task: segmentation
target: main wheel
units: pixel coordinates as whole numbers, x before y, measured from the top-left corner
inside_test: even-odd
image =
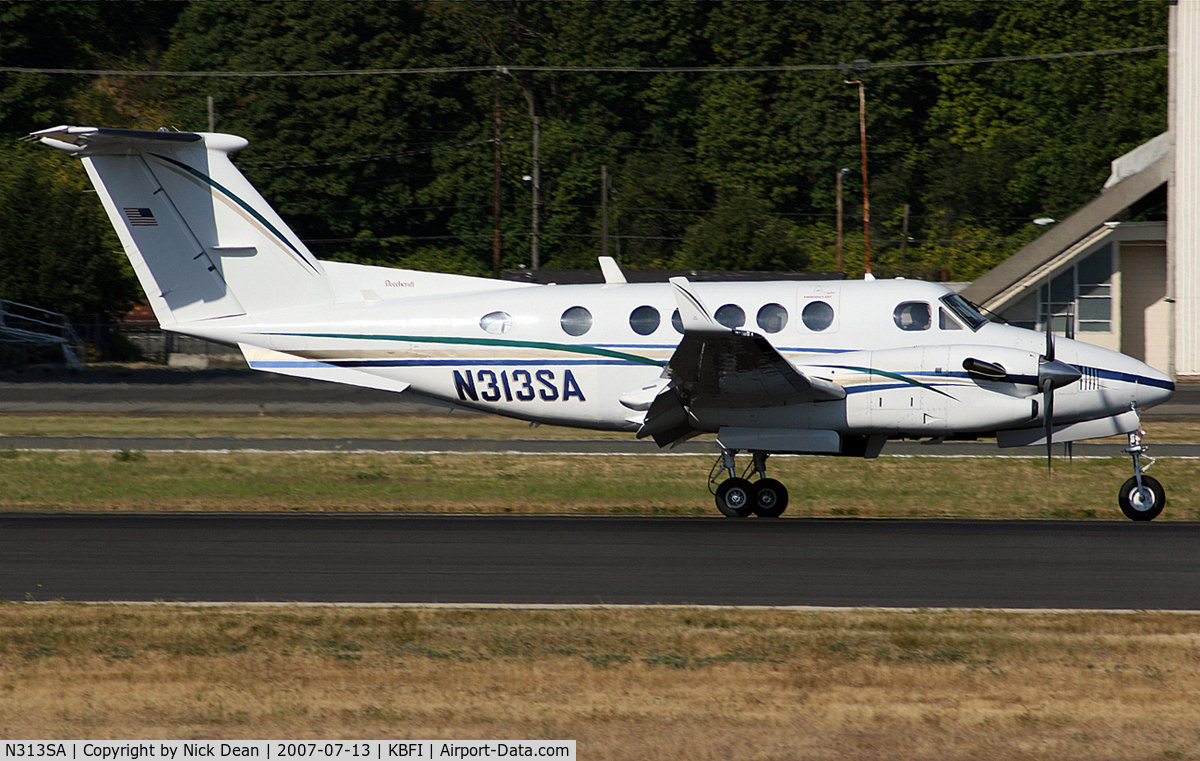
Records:
[[[1121,510],[1129,519],[1136,521],[1148,521],[1153,519],[1161,513],[1166,503],[1165,491],[1159,482],[1155,479],[1145,475],[1141,476],[1142,485],[1140,490],[1137,485],[1137,477],[1132,477],[1127,480],[1120,489],[1118,499]]]
[[[716,506],[725,517],[747,517],[754,508],[753,493],[753,485],[747,480],[736,476],[725,480],[717,488],[715,492]]]
[[[765,478],[753,483],[753,512],[760,517],[772,518],[777,517],[785,511],[788,504],[788,493],[786,487],[776,479]]]

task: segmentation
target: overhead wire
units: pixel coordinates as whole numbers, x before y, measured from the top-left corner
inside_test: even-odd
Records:
[[[537,73],[586,73],[645,74],[678,73],[682,74],[777,73],[916,68],[963,65],[1027,62],[1146,53],[1167,50],[1167,44],[1114,49],[938,60],[877,62],[857,61],[852,63],[756,66],[654,67],[487,65],[483,66],[304,71],[149,71],[125,69],[77,69],[42,67],[0,67],[0,73],[31,73],[51,75],[203,78],[307,78],[361,76],[406,76],[506,72]]]

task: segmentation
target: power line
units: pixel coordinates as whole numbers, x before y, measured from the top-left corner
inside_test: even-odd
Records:
[[[653,67],[527,66],[522,65],[344,70],[308,71],[151,71],[104,69],[76,69],[33,67],[0,67],[0,73],[33,73],[49,75],[157,77],[164,78],[307,78],[361,76],[406,76],[509,72],[536,73],[697,74],[782,73],[848,70],[850,64],[825,64],[766,66]],[[924,61],[854,62],[855,71],[983,64],[1028,62],[1144,53],[1166,50],[1167,45],[1155,45],[1115,49],[993,57]]]

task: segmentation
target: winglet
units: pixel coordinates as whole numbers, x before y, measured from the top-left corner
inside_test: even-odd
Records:
[[[627,281],[620,267],[617,263],[614,258],[607,256],[602,256],[598,258],[601,271],[604,277],[605,283],[610,285],[621,284],[626,284]]]
[[[703,303],[689,288],[690,282],[684,277],[673,277],[668,280],[673,287],[684,332],[727,333],[731,330],[718,323]]]

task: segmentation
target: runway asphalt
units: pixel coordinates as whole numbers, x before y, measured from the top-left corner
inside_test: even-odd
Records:
[[[0,600],[219,601],[568,604],[671,604],[1198,610],[1200,599],[1200,523],[869,520],[752,520],[733,522],[719,518],[342,516],[338,517],[62,515],[0,514]]]

